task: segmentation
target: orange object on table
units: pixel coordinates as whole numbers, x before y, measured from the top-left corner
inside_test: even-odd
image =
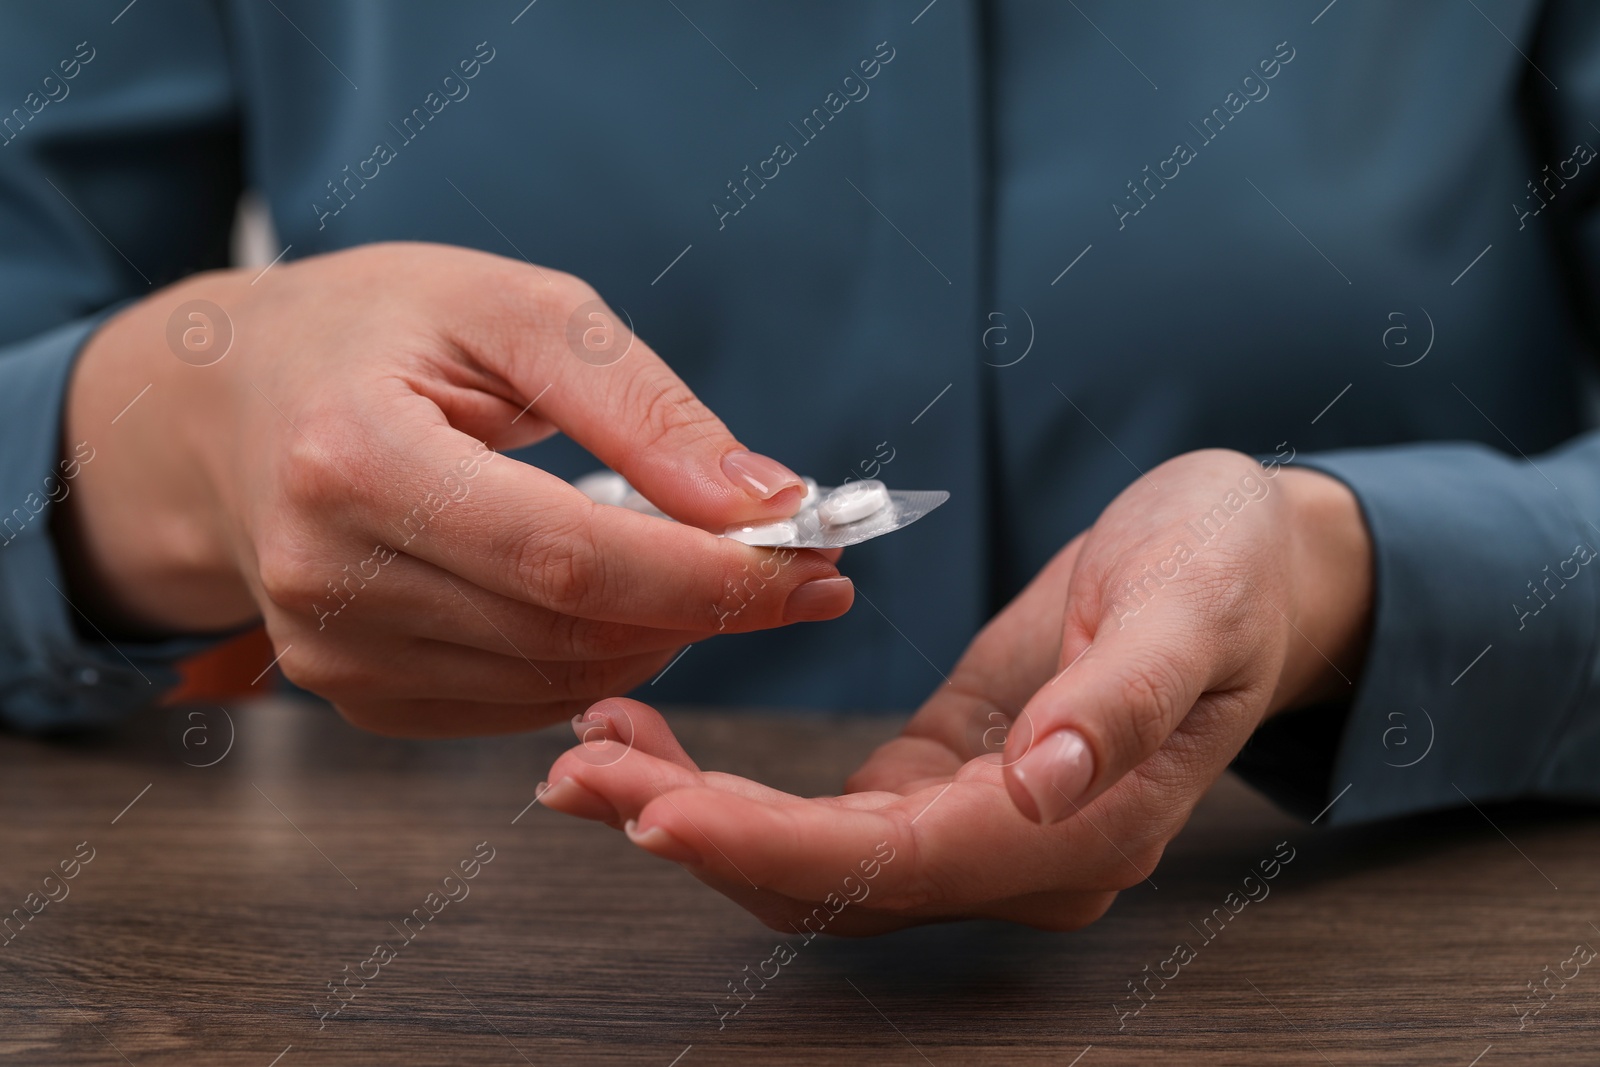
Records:
[[[199,701],[226,701],[270,691],[277,676],[276,667],[269,668],[276,654],[264,628],[259,626],[206,652],[182,661],[178,666],[182,681],[178,687],[166,695],[163,702],[169,704]]]

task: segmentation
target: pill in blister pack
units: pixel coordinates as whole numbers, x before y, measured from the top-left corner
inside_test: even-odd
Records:
[[[797,514],[781,523],[736,527],[725,532],[724,536],[750,544],[775,547],[826,549],[849,547],[901,529],[922,518],[949,499],[947,491],[920,491],[890,490],[880,480],[852,482],[836,488],[819,487]],[[780,541],[778,527],[792,526],[795,532]]]
[[[835,488],[821,487],[808,477],[799,511],[792,517],[761,524],[735,526],[722,535],[753,546],[824,549],[849,547],[903,528],[931,512],[949,499],[947,491],[916,491],[890,490],[879,480],[850,482]],[[608,470],[595,472],[578,479],[573,485],[596,503],[620,506],[658,517],[667,517],[617,474]]]
[[[582,476],[572,484],[593,502],[613,506],[621,506],[633,489],[623,477],[609,470],[601,470]]]
[[[887,488],[881,481],[870,480],[850,483],[833,490],[824,497],[816,508],[818,518],[823,525],[831,528],[852,525],[879,513],[889,506],[890,500]]]

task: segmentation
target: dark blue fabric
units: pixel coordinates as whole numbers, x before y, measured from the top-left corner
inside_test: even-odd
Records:
[[[1600,536],[1600,443],[1585,435],[1599,162],[1576,161],[1574,145],[1600,143],[1600,9],[1576,2],[1135,4],[946,0],[635,4],[145,0],[116,17],[101,3],[34,5],[0,15],[0,110],[24,108],[0,149],[1,510],[19,504],[54,463],[61,384],[84,329],[52,330],[222,259],[228,217],[242,185],[264,194],[290,259],[377,240],[418,239],[473,246],[574,272],[594,284],[748,444],[826,482],[893,454],[880,475],[897,487],[950,489],[952,502],[915,528],[849,552],[859,603],[845,620],[695,645],[647,698],[794,707],[911,708],[942,678],[979,625],[1141,470],[1198,446],[1297,454],[1355,487],[1378,541],[1378,614],[1373,649],[1337,754],[1305,783],[1307,802],[1353,785],[1330,818],[1372,817],[1484,797],[1596,795],[1595,568],[1586,567],[1537,618],[1518,614],[1531,582]],[[72,721],[98,706],[22,633],[70,643],[68,622],[41,581],[56,567],[38,520],[1,550],[0,681],[13,722]],[[1429,712],[1439,741],[1423,763],[1399,769],[1391,713]],[[85,40],[94,52],[62,98],[31,114],[27,95]],[[551,442],[524,457],[570,477],[593,466],[570,442]]]

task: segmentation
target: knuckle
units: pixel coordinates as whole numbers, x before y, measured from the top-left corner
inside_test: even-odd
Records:
[[[962,873],[953,866],[922,861],[926,851],[922,837],[924,831],[908,818],[902,818],[898,833],[893,836],[896,852],[892,861],[900,871],[900,877],[874,891],[883,893],[878,906],[887,910],[904,913],[908,912],[937,911],[963,898],[956,888],[956,880]]]
[[[816,574],[796,560],[796,550],[784,549],[752,566],[735,543],[722,542],[719,546],[725,553],[707,573],[707,591],[711,596],[712,610],[709,615],[715,631],[741,632],[771,626],[779,617],[789,592]]]
[[[1126,855],[1118,858],[1122,861],[1107,869],[1105,883],[1099,887],[1116,893],[1135,886],[1150,878],[1157,868],[1164,853],[1164,843],[1154,840],[1143,844],[1125,842],[1123,846]]]
[[[322,642],[306,642],[286,651],[278,661],[278,667],[288,681],[333,703],[384,703],[413,696],[421,676],[414,671],[394,666],[405,658],[390,652],[380,656],[336,643]]]
[[[330,432],[318,434],[313,427],[305,433],[293,433],[284,448],[280,477],[287,504],[294,509],[316,512],[348,503],[354,492],[354,485],[361,485],[361,474],[354,456],[341,454],[337,456],[324,445],[316,444],[314,439],[333,440],[339,435]]]
[[[284,677],[294,685],[331,699],[346,688],[347,672],[330,656],[313,648],[307,648],[302,655],[283,654],[277,663]]]
[[[602,596],[607,580],[605,565],[586,525],[578,523],[565,523],[558,526],[544,525],[525,534],[513,548],[511,555],[518,587],[527,590],[536,602],[556,612],[571,614]]]
[[[1138,877],[1128,879],[1118,888],[1129,888],[1149,878],[1157,868],[1163,853],[1163,849],[1157,845],[1136,851],[1133,857],[1133,873]]]
[[[309,613],[311,607],[319,598],[321,591],[312,567],[300,551],[273,538],[258,548],[257,575],[264,595],[275,606],[298,615]]]
[[[699,400],[685,383],[677,380],[668,381],[664,388],[657,389],[657,382],[647,375],[636,375],[630,388],[633,393],[629,409],[640,413],[639,444],[645,457],[656,454],[658,449],[669,448],[679,441],[715,441],[728,436],[725,427]]]
[[[577,276],[543,266],[533,279],[527,278],[527,271],[521,263],[513,265],[517,275],[512,286],[519,301],[531,298],[531,313],[534,318],[554,328],[561,328],[573,312],[587,302],[600,299],[593,287]],[[531,283],[531,295],[527,289]]]
[[[553,613],[545,620],[542,638],[534,654],[541,657],[558,661],[581,660],[599,654],[592,633],[604,626],[573,615]]]
[[[1179,706],[1182,700],[1183,687],[1175,675],[1175,669],[1159,659],[1133,665],[1120,679],[1120,697],[1126,712],[1122,718],[1130,739],[1141,753],[1152,753],[1160,747],[1187,709]]]
[[[541,268],[541,272],[549,278],[550,283],[548,287],[551,296],[563,307],[568,309],[594,299],[599,299],[599,295],[592,285],[579,276],[564,271]]]

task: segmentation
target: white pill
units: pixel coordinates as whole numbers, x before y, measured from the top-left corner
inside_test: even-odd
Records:
[[[723,536],[751,546],[773,546],[786,544],[798,537],[798,528],[796,522],[789,520],[781,520],[764,524],[737,526],[730,529]]]
[[[835,526],[853,523],[874,515],[890,503],[889,493],[883,482],[876,480],[851,482],[834,490],[818,505],[817,512],[824,525]]]
[[[632,488],[621,475],[608,470],[602,470],[585,475],[572,484],[576,488],[592,501],[596,503],[620,507]]]
[[[818,484],[813,478],[803,477],[805,492],[800,502],[801,509],[815,507],[819,500],[819,493]]]

